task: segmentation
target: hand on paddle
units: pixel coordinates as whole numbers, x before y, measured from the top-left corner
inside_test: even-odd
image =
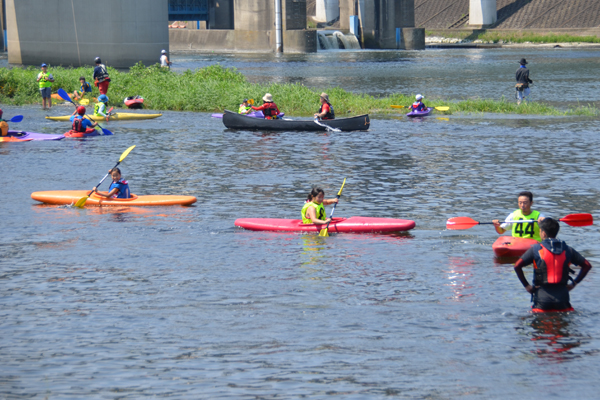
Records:
[[[61,88],[59,88],[57,92],[61,98],[71,103],[76,107],[78,106],[71,100],[71,99],[67,92],[65,91]],[[113,135],[113,133],[107,129],[103,128],[102,126],[98,125],[98,126],[102,131],[105,135]],[[96,123],[93,119],[86,114],[84,115],[93,122]]]
[[[110,174],[127,156],[136,146],[137,145],[133,145],[123,152],[121,156],[115,166],[108,171],[110,172],[106,174],[102,179],[93,189],[93,190],[88,193],[88,195],[81,198],[76,202],[74,203],[74,207],[82,208],[84,207],[86,202],[89,197],[93,192],[97,191],[97,189],[102,183]]]
[[[334,212],[337,205],[341,196],[341,195],[346,181],[345,177],[342,185],[338,193],[336,198],[331,200],[331,203],[335,203],[331,213],[330,217],[327,221],[327,224],[325,228],[320,231],[319,236],[325,237],[329,237],[328,231],[329,225],[333,217]]]
[[[492,222],[479,222],[469,217],[454,217],[447,220],[446,228],[450,230],[462,230],[469,229],[477,225],[490,224],[496,225],[497,222],[500,226],[499,220],[495,220]],[[572,226],[588,226],[593,224],[593,218],[591,214],[585,213],[578,213],[574,214],[570,214],[558,220]],[[539,222],[536,220],[515,220],[511,221],[504,221],[504,223],[524,223]]]

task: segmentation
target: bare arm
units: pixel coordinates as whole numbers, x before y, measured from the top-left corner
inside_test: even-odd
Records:
[[[306,215],[314,224],[319,225],[328,223],[330,220],[329,218],[324,221],[317,218],[316,215],[316,211],[314,207],[310,206],[306,211]]]

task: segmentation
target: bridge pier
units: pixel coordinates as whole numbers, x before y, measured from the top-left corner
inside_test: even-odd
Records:
[[[95,57],[100,56],[103,62],[110,66],[124,68],[129,67],[140,61],[147,65],[157,63],[162,49],[169,49],[167,6],[167,0],[102,0],[101,5],[95,0],[5,0],[6,6],[8,62],[12,64],[39,65],[43,62],[55,65],[93,65]]]
[[[414,28],[414,0],[359,0],[359,17],[361,25],[362,41],[364,48],[387,49],[425,49],[425,39],[424,28]]]
[[[496,0],[470,0],[469,17],[469,24],[471,27],[482,28],[490,26],[494,24],[497,20],[497,7]]]

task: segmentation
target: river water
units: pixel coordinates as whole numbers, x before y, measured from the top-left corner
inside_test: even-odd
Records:
[[[371,130],[359,133],[231,132],[209,114],[165,112],[159,120],[110,122],[114,136],[75,140],[0,144],[3,202],[0,258],[0,399],[83,399],[186,398],[286,399],[291,398],[406,399],[596,397],[599,387],[600,315],[597,310],[600,282],[595,268],[571,295],[576,312],[563,315],[531,315],[529,297],[509,265],[494,259],[491,247],[498,234],[488,224],[463,231],[445,231],[445,221],[452,216],[469,216],[481,221],[504,217],[516,207],[516,193],[531,189],[536,209],[556,218],[575,212],[599,213],[599,118],[492,115],[452,115],[418,120],[372,115]],[[402,62],[411,70],[420,69],[409,61],[381,62],[380,58],[416,58],[439,74],[456,76],[437,82],[431,92],[459,91],[458,67],[445,68],[440,59],[476,58],[496,69],[494,60],[521,58],[511,50],[435,51],[399,53],[326,53],[278,58],[257,55],[174,57],[175,62],[197,66],[211,61],[234,65],[257,81],[268,75],[287,81],[315,64],[353,69],[351,57],[363,59],[355,65],[367,73],[361,90],[368,91],[378,78],[367,66],[385,70],[387,63],[398,83]],[[297,218],[305,196],[313,184],[324,187],[327,197],[334,197],[344,177],[348,179],[336,214],[414,219],[418,226],[408,233],[318,236],[244,231],[233,226],[237,217]],[[92,188],[130,145],[137,146],[122,163],[123,176],[136,194],[185,194],[198,196],[196,207],[74,209],[36,204],[30,197],[32,191]],[[563,227],[559,236],[577,249],[597,268],[600,260],[598,227]],[[6,116],[24,114],[20,129],[50,133],[65,132],[68,124],[44,120],[40,107],[2,107]],[[556,66],[554,72],[564,78],[571,66],[566,49],[553,59],[543,50],[525,57]],[[575,57],[598,63],[600,52],[572,50]],[[597,101],[597,75],[582,96]],[[72,108],[60,105],[51,114],[66,114]],[[360,90],[360,82],[350,78],[349,89]],[[438,69],[421,59],[431,57],[437,59]],[[513,61],[502,67],[512,77]],[[457,97],[475,94],[465,88]]]

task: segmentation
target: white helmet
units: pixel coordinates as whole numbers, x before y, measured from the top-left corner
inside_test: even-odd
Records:
[[[420,94],[418,94],[417,93],[416,98],[417,101],[423,99],[423,96]]]
[[[161,52],[161,54],[166,54],[167,52],[167,51],[163,49]]]

